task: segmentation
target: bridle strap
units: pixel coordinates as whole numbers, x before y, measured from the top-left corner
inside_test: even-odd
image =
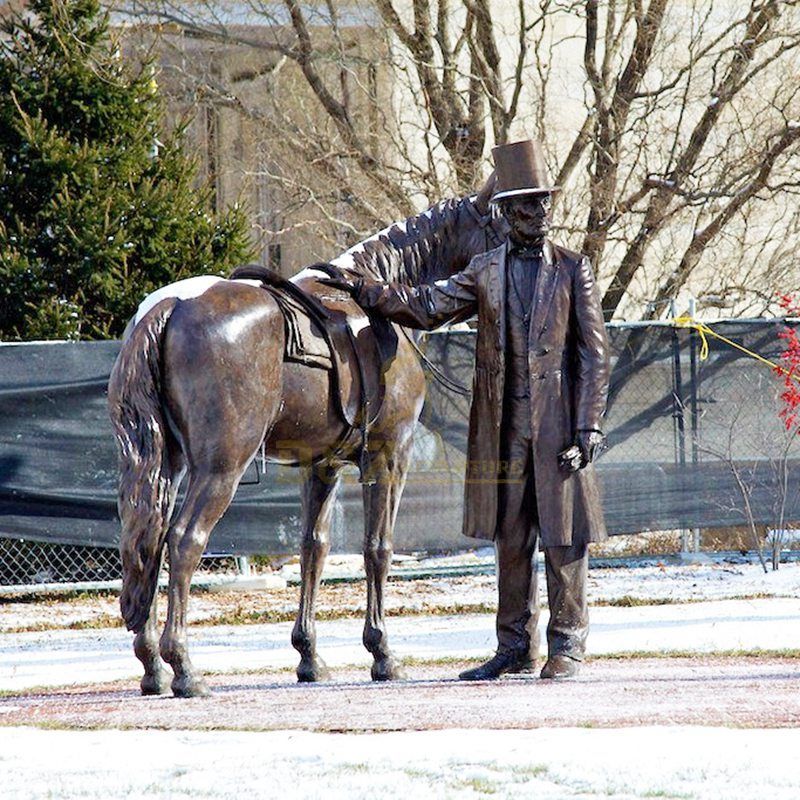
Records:
[[[497,233],[492,224],[494,217],[490,209],[486,214],[481,214],[477,208],[473,199],[469,198],[467,204],[467,210],[480,227],[484,230],[487,240],[495,247],[502,245],[502,240]]]

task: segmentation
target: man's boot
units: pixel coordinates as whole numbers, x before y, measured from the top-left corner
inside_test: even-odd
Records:
[[[580,665],[579,661],[563,654],[556,654],[548,658],[540,674],[540,678],[547,679],[561,680],[574,677],[578,673]]]
[[[523,651],[500,648],[490,660],[475,668],[460,673],[459,679],[465,681],[493,680],[504,674],[516,674],[533,673],[536,669],[536,662],[530,656],[527,650]]]

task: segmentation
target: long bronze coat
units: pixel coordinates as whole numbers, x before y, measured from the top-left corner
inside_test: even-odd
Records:
[[[543,546],[567,545],[605,539],[606,533],[594,467],[590,465],[571,474],[558,468],[557,453],[572,444],[578,429],[600,429],[607,398],[609,374],[609,356],[600,298],[591,267],[586,257],[546,242],[535,285],[529,335],[529,368],[532,442],[536,496]],[[498,530],[498,499],[500,443],[505,374],[507,244],[475,257],[464,270],[445,280],[413,289],[399,284],[366,284],[359,295],[359,303],[402,325],[429,330],[446,322],[464,320],[478,312],[475,372],[470,419],[463,527],[465,536],[494,540]]]

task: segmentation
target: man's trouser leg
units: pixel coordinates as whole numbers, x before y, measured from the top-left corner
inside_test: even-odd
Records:
[[[529,652],[532,662],[537,659],[539,647],[538,629],[539,601],[535,554],[538,532],[530,438],[515,436],[512,429],[504,442],[503,457],[508,465],[499,488],[499,500],[500,504],[498,537],[496,543],[498,594],[498,608],[496,622],[499,649],[508,649]]]
[[[545,563],[550,617],[547,629],[548,656],[564,655],[579,661],[583,659],[589,625],[586,586],[588,570],[588,548],[585,543],[566,547],[545,547]]]

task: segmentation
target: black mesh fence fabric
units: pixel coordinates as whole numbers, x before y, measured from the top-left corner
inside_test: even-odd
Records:
[[[618,325],[607,328],[614,357],[606,427],[610,448],[598,464],[609,531],[614,534],[659,530],[723,527],[748,524],[748,506],[754,523],[780,529],[800,519],[800,439],[786,430],[780,418],[782,383],[769,367],[709,334],[709,356],[701,361],[702,340],[696,331],[668,326]],[[459,398],[432,382],[422,419],[427,427],[440,433],[447,449],[452,448],[464,457],[468,399]],[[789,324],[779,319],[718,323],[711,328],[722,336],[777,363],[784,344],[778,335]],[[449,377],[470,385],[474,334],[454,331],[431,337],[427,352]]]
[[[787,434],[778,416],[781,382],[767,367],[723,343],[710,339],[710,357],[700,362],[700,338],[687,330],[655,326],[609,327],[614,357],[607,430],[611,447],[599,463],[608,527],[613,534],[746,524],[748,506],[754,523],[781,529],[800,519],[800,440]],[[116,342],[0,345],[0,537],[99,547],[116,547],[119,531],[116,513],[116,454],[106,410],[105,385],[120,344]],[[397,551],[456,549],[477,544],[460,535],[469,400],[430,378],[427,398],[415,439],[412,467],[396,525],[395,544]],[[267,464],[266,475],[252,463],[231,507],[213,534],[208,550],[220,553],[281,553],[297,551],[300,533],[299,471]],[[473,332],[453,330],[430,335],[424,347],[436,370],[466,387],[471,386],[474,337]],[[331,543],[335,552],[360,551],[363,526],[360,487],[355,469],[347,471],[334,512]],[[774,361],[781,351],[782,320],[714,324],[715,331]]]

